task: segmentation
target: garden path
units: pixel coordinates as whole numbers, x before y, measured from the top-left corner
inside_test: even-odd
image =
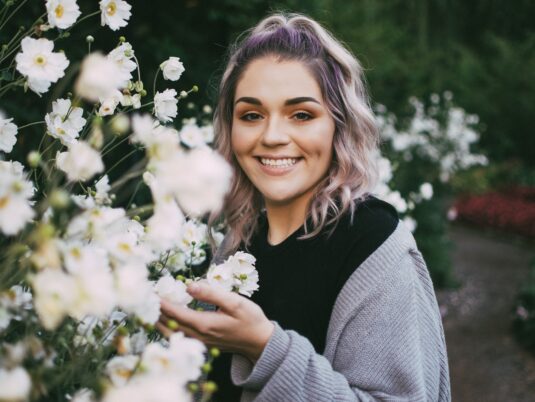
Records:
[[[492,236],[470,228],[455,225],[451,229],[451,238],[455,247],[453,254],[454,275],[463,283],[459,290],[437,291],[437,296],[442,312],[449,358],[452,390],[452,401],[457,402],[535,402],[535,358],[522,349],[514,340],[510,328],[513,301],[518,290],[528,273],[529,262],[533,255],[529,247],[516,244],[501,237]]]

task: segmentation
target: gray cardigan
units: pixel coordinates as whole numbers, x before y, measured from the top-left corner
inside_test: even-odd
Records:
[[[441,319],[432,283],[425,263],[409,230],[400,220],[396,229],[382,245],[359,266],[345,284],[336,300],[329,323],[325,349],[322,355],[316,353],[310,342],[295,331],[282,329],[274,320],[275,330],[255,366],[244,356],[233,354],[231,376],[234,384],[243,387],[241,402],[252,401],[265,402],[332,401],[451,401],[450,382],[445,340]]]

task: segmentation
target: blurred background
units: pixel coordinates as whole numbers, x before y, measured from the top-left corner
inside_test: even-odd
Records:
[[[414,233],[426,259],[435,284],[446,331],[454,401],[533,401],[535,397],[535,196],[535,35],[535,2],[528,0],[473,0],[468,2],[459,0],[293,0],[276,2],[264,0],[132,0],[133,14],[128,27],[117,32],[99,29],[95,20],[81,22],[67,43],[57,42],[73,60],[80,60],[87,51],[86,35],[95,36],[94,48],[107,52],[114,48],[121,34],[131,43],[142,66],[142,80],[149,86],[160,63],[170,55],[181,57],[187,70],[178,86],[186,90],[197,84],[201,90],[178,110],[182,117],[195,116],[204,105],[213,105],[227,47],[237,36],[271,11],[278,10],[308,14],[323,24],[351,48],[364,67],[372,102],[383,122],[384,154],[390,162],[393,174],[392,185],[408,202],[415,225]],[[0,106],[21,125],[41,119],[57,96],[38,97],[12,92],[12,101]],[[2,44],[21,26],[39,17],[42,4],[36,5],[35,10],[17,16],[0,34]],[[35,147],[38,128],[30,127],[18,139],[27,145],[25,152]],[[89,13],[95,8],[93,1],[79,1],[82,13]],[[446,163],[453,154],[457,155],[454,169]],[[421,188],[422,182],[431,184],[432,194]],[[462,116],[461,129],[454,120]],[[67,74],[64,89],[72,77]],[[423,143],[413,139],[426,137]]]

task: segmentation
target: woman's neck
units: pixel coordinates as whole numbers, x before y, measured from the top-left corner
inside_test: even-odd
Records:
[[[272,245],[276,245],[284,241],[289,236],[304,224],[305,221],[307,208],[309,197],[304,197],[293,202],[284,204],[276,203],[265,200],[267,219],[269,224],[268,237],[268,243]]]

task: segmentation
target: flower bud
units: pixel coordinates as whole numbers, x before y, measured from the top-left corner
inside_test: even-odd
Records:
[[[123,135],[124,134],[129,130],[130,126],[130,121],[128,117],[123,113],[119,113],[112,119],[110,124],[113,131],[115,133],[119,135]]]
[[[53,209],[63,209],[70,205],[70,200],[69,195],[65,190],[61,189],[56,189],[54,190],[53,190],[49,197],[49,202]]]
[[[126,38],[124,36],[120,36],[119,38],[119,42],[122,43],[126,42]]]
[[[216,358],[220,356],[220,350],[218,348],[214,347],[212,347],[209,352],[212,357]]]
[[[180,98],[186,98],[188,95],[189,94],[185,91],[181,91],[180,94]]]
[[[207,393],[214,393],[216,390],[217,392],[217,385],[213,381],[209,381],[203,384],[202,385],[202,390]]]
[[[28,153],[27,158],[28,163],[31,168],[34,169],[38,167],[40,162],[41,162],[41,156],[39,152],[37,151],[30,151],[32,152]]]
[[[210,372],[212,370],[212,366],[208,361],[201,366],[201,369],[205,374]]]
[[[186,278],[182,275],[177,275],[175,278],[175,279],[180,281],[185,282]]]
[[[188,383],[188,388],[190,392],[194,393],[198,391],[199,389],[199,388],[198,384],[194,383],[190,383],[189,385]]]
[[[89,43],[93,43],[95,39],[94,38],[92,35],[87,35],[86,38],[86,42]]]
[[[197,85],[195,85],[192,87],[192,91],[194,92],[198,92],[199,89]]]
[[[172,330],[176,330],[180,327],[177,321],[172,319],[171,319],[167,321],[167,327]]]

